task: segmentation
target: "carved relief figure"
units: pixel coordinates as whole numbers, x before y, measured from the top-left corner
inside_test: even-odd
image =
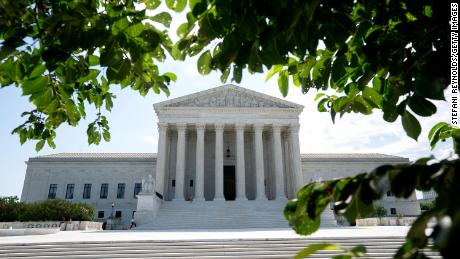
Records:
[[[154,193],[154,187],[155,181],[151,174],[149,174],[147,179],[142,179],[142,192],[145,193]]]

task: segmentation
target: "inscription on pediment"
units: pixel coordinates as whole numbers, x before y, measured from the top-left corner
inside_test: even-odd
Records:
[[[231,91],[227,91],[225,92],[220,92],[220,93],[197,97],[189,99],[169,105],[167,106],[178,107],[262,107],[285,108],[290,108],[290,106],[280,102],[276,102],[271,100],[243,93]]]

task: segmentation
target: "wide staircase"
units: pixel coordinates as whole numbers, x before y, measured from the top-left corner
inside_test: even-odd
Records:
[[[157,216],[152,223],[137,227],[140,229],[159,230],[164,229],[229,229],[260,228],[288,228],[288,224],[283,214],[283,211],[287,201],[280,201],[276,200],[262,201],[244,200],[246,201],[208,201],[202,202],[190,201],[171,201],[163,202]],[[321,227],[329,227],[336,226],[335,221],[332,214],[325,213]]]
[[[327,242],[349,249],[359,244],[365,245],[367,252],[364,258],[391,258],[397,249],[404,241],[404,237],[372,237],[358,238],[297,238],[279,239],[275,238],[257,239],[213,240],[179,240],[157,241],[121,241],[91,242],[80,241],[69,243],[65,242],[59,243],[7,244],[0,246],[0,258],[18,259],[35,258],[46,259],[69,258],[151,258],[155,259],[164,258],[203,258],[212,259],[249,258],[293,258],[301,250],[309,244]],[[340,251],[320,251],[314,254],[309,258],[329,258],[341,252]],[[436,252],[425,253],[432,258],[441,258]]]

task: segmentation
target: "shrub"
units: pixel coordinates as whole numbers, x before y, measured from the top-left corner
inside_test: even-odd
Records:
[[[0,197],[0,221],[53,221],[70,220],[70,219],[78,221],[91,221],[94,216],[95,210],[93,206],[83,203],[73,203],[63,200],[53,199],[32,203],[20,203],[17,197]]]
[[[23,209],[23,203],[19,202],[19,200],[17,196],[11,196],[7,197],[0,197],[0,222],[2,222],[17,221]]]
[[[431,209],[434,208],[434,203],[432,202],[420,202],[420,207],[422,211],[426,211]]]

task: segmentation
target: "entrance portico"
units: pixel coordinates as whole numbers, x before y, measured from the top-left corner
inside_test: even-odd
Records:
[[[303,106],[232,85],[225,85],[220,87],[155,104],[154,107],[159,119],[158,127],[159,133],[158,152],[156,172],[156,191],[163,195],[165,201],[176,200],[212,201],[225,200],[275,200],[293,198],[298,188],[303,182],[301,173],[298,128],[298,117],[302,110]]]

